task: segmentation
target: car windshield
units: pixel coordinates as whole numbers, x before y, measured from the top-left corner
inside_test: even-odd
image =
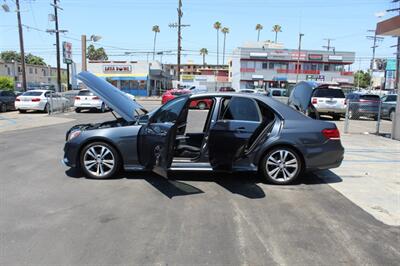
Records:
[[[79,91],[78,95],[81,96],[93,96],[94,95],[91,91],[87,90],[82,90],[84,91]]]
[[[38,96],[42,95],[43,92],[37,91],[29,91],[22,94],[24,96]]]
[[[360,99],[364,100],[368,100],[379,101],[380,99],[381,98],[377,95],[362,95],[361,94]]]
[[[313,97],[326,98],[345,98],[345,96],[342,90],[340,89],[322,88],[318,88],[320,89],[316,89],[313,94]]]

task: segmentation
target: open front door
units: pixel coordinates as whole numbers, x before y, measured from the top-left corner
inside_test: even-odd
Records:
[[[178,128],[185,124],[185,117],[182,113],[186,110],[189,97],[179,97],[167,103],[158,109],[150,118],[148,123],[141,128],[139,135],[139,159],[142,165],[160,175],[167,178],[168,169],[169,169],[172,163],[174,152],[175,141]]]

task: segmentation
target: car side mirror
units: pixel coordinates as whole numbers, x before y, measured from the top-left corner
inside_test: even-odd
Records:
[[[149,115],[144,115],[140,117],[138,123],[140,125],[146,125],[149,121]]]

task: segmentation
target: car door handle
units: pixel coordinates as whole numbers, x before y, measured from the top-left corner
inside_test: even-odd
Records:
[[[247,128],[243,127],[239,127],[235,129],[235,130],[240,132],[245,130]]]

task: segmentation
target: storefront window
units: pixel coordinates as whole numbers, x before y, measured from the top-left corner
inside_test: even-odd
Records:
[[[133,89],[138,89],[139,87],[139,82],[136,80],[131,80],[130,83],[130,88]]]
[[[129,89],[129,80],[121,80],[121,89]]]
[[[268,63],[264,62],[263,64],[262,62],[262,69],[268,69]]]
[[[139,89],[146,89],[146,81],[145,80],[141,80],[139,84]]]
[[[329,64],[325,64],[324,67],[324,71],[329,71]]]

